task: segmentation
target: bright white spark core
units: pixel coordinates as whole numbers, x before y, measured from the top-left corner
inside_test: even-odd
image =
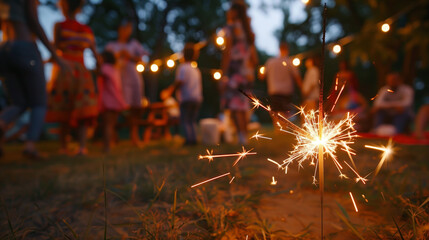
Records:
[[[354,206],[356,212],[358,212],[358,209],[352,194],[350,191],[349,193]]]

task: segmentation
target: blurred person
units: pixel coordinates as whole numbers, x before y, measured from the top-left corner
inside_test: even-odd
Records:
[[[283,114],[285,117],[289,115],[291,110],[291,104],[293,95],[296,91],[295,89],[295,85],[300,89],[302,89],[302,80],[297,68],[292,64],[292,62],[288,56],[289,54],[289,48],[287,42],[281,42],[279,48],[279,56],[268,59],[265,65],[265,77],[267,82],[268,92],[270,99],[270,104],[271,108],[274,112]]]
[[[194,145],[197,143],[196,128],[196,122],[201,104],[203,99],[202,92],[202,78],[200,70],[196,66],[191,63],[198,58],[198,51],[192,43],[186,43],[183,52],[184,62],[179,65],[176,71],[175,82],[161,93],[163,99],[167,99],[175,90],[180,104],[180,125],[184,132],[186,141],[185,145]]]
[[[424,93],[423,101],[423,105],[420,107],[415,120],[415,137],[419,139],[424,139],[428,137],[424,134],[426,129],[429,125],[429,86],[426,86]]]
[[[142,99],[144,96],[144,86],[142,74],[137,71],[136,67],[137,63],[141,61],[143,56],[147,54],[147,53],[143,47],[136,39],[132,38],[133,28],[133,23],[129,20],[124,20],[120,25],[118,29],[118,38],[115,42],[111,42],[106,45],[106,50],[113,52],[116,56],[120,68],[123,96],[129,108],[129,115],[128,119],[130,124],[130,136],[134,145],[141,146],[141,139],[138,130],[138,121],[140,117],[142,106]]]
[[[307,110],[317,110],[317,105],[319,98],[319,88],[320,74],[319,69],[315,64],[315,59],[313,58],[308,58],[305,62],[306,69],[307,69],[305,74],[304,77],[302,87],[302,92],[304,99],[304,105]]]
[[[47,97],[46,92],[46,84],[42,60],[36,44],[36,39],[40,40],[50,53],[52,58],[62,69],[67,70],[68,66],[57,54],[54,46],[51,45],[40,25],[37,12],[38,0],[0,0],[0,25],[2,33],[2,41],[0,44],[0,77],[4,79],[4,84],[11,104],[3,110],[0,115],[0,137],[3,138],[6,128],[20,116],[25,110],[30,109],[30,121],[26,136],[26,141],[23,153],[26,157],[33,158],[41,158],[36,148],[35,143],[39,138],[45,118]],[[0,148],[0,156],[4,154]]]
[[[104,122],[104,151],[109,152],[111,147],[111,143],[114,137],[114,129],[120,112],[124,110],[127,106],[123,97],[122,87],[119,69],[117,68],[115,55],[111,52],[105,50],[101,55],[101,63],[100,74],[98,78],[98,87],[99,97],[100,111],[102,115]]]
[[[251,79],[249,79],[249,64],[254,64],[254,55],[252,49],[254,42],[254,36],[250,26],[246,11],[246,6],[240,3],[234,2],[226,13],[227,21],[227,26],[224,28],[225,32],[225,48],[223,52],[221,65],[224,75],[220,83],[221,93],[221,109],[230,111],[230,114],[235,126],[239,141],[242,145],[247,143],[247,126],[249,121],[248,112],[250,108],[249,100],[239,91],[248,91],[251,87]]]
[[[339,64],[339,69],[336,75],[336,77],[334,85],[330,91],[328,102],[328,106],[332,107],[335,103],[338,97],[338,94],[341,94],[341,88],[347,84],[349,90],[358,91],[358,80],[355,74],[350,68],[348,62],[344,60],[342,60]]]
[[[95,124],[98,113],[98,98],[94,82],[91,74],[84,65],[84,49],[90,49],[97,60],[98,57],[95,46],[95,39],[92,30],[87,26],[78,22],[75,17],[80,11],[84,1],[82,0],[60,0],[59,3],[60,8],[65,18],[63,22],[56,23],[54,27],[54,43],[58,50],[61,57],[63,57],[72,68],[72,73],[61,71],[55,64],[52,73],[52,79],[48,88],[49,94],[47,121],[52,122],[58,122],[61,124],[60,135],[60,140],[61,146],[60,153],[68,154],[68,141],[67,137],[72,127],[77,127],[79,143],[78,155],[86,155],[88,151],[86,146],[88,133],[87,129]],[[97,61],[97,69],[99,69],[99,65]]]
[[[396,134],[404,133],[412,117],[412,107],[414,95],[414,91],[410,86],[403,84],[402,79],[399,73],[394,72],[387,75],[386,80],[386,85],[380,89],[374,102],[373,111],[375,115],[375,129],[387,123],[391,123],[394,125]]]
[[[419,139],[424,139],[426,138],[425,133],[425,129],[427,128],[429,121],[429,103],[426,102],[423,106],[421,106],[416,117],[415,126],[415,137]]]

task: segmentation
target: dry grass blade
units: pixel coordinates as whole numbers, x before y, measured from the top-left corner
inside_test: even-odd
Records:
[[[71,232],[72,233],[74,238],[77,239],[79,239],[79,236],[78,235],[71,226],[65,219],[61,220],[64,222],[67,227]]]
[[[9,229],[10,229],[11,233],[13,239],[16,240],[15,232],[14,231],[11,221],[7,208],[3,199],[1,200],[4,210],[4,211],[6,215]]]
[[[393,220],[395,225],[402,240],[404,240],[404,238],[400,229],[400,228],[397,223],[394,217],[392,217]]]
[[[364,240],[363,236],[360,234],[358,230],[354,227],[350,221],[347,213],[345,209],[338,203],[337,204],[340,209],[342,213],[338,212],[340,211],[335,210],[336,213],[340,218],[349,228],[359,239]]]

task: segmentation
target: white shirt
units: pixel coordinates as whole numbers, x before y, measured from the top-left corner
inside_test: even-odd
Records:
[[[196,67],[192,67],[190,62],[186,62],[179,65],[176,71],[176,76],[175,81],[182,83],[177,92],[177,98],[179,102],[192,101],[202,102],[203,99],[202,94],[202,79],[200,70]]]
[[[398,86],[396,90],[392,92],[389,86],[384,86],[379,90],[378,95],[374,102],[374,107],[385,108],[398,107],[411,108],[413,103],[414,93],[413,89],[409,86],[404,84],[402,84]]]
[[[268,94],[271,95],[277,94],[282,95],[292,95],[294,91],[294,81],[299,75],[297,68],[292,65],[292,63],[288,57],[277,57],[271,58],[265,64],[266,77],[267,75]]]
[[[319,78],[320,76],[319,71],[317,67],[313,66],[307,70],[304,76],[302,88],[303,94],[308,97],[305,97],[309,100],[318,100],[319,96]]]

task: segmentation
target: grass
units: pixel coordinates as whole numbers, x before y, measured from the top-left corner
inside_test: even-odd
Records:
[[[21,158],[19,145],[12,144],[5,147],[7,158],[0,160],[0,192],[2,200],[2,215],[0,222],[0,239],[247,239],[293,239],[311,239],[318,236],[318,217],[306,218],[294,212],[299,204],[309,207],[302,212],[319,212],[318,204],[311,204],[310,199],[317,199],[318,192],[311,180],[313,168],[306,166],[298,171],[293,168],[287,176],[267,162],[266,157],[278,160],[284,159],[294,140],[290,137],[271,132],[266,135],[274,135],[274,141],[250,142],[259,155],[249,157],[239,162],[238,166],[232,168],[233,158],[217,159],[209,163],[205,160],[198,160],[198,154],[205,154],[205,146],[183,147],[180,140],[151,142],[141,149],[136,149],[128,143],[120,143],[109,156],[101,154],[101,146],[95,143],[90,146],[91,154],[86,157],[66,157],[55,154],[58,146],[55,142],[40,142],[40,149],[51,154],[45,161],[33,162]],[[429,233],[428,205],[429,187],[428,165],[429,152],[427,148],[416,146],[400,146],[393,159],[384,165],[378,176],[366,184],[355,184],[353,180],[340,180],[331,162],[326,162],[326,194],[334,200],[333,204],[325,207],[326,212],[334,212],[332,216],[327,215],[327,226],[336,226],[328,230],[327,239],[343,239],[347,237],[369,239],[403,238],[408,239],[425,239]],[[386,144],[382,141],[358,140],[354,147],[358,154],[356,162],[361,174],[366,175],[374,170],[380,153],[365,149],[364,144]],[[234,153],[240,151],[242,146],[223,144],[213,147],[215,153]],[[191,184],[231,171],[231,176],[191,189]],[[356,214],[348,196],[349,190],[354,193],[360,212]],[[279,181],[276,186],[269,185],[273,175]],[[228,184],[233,175],[234,181]]]

